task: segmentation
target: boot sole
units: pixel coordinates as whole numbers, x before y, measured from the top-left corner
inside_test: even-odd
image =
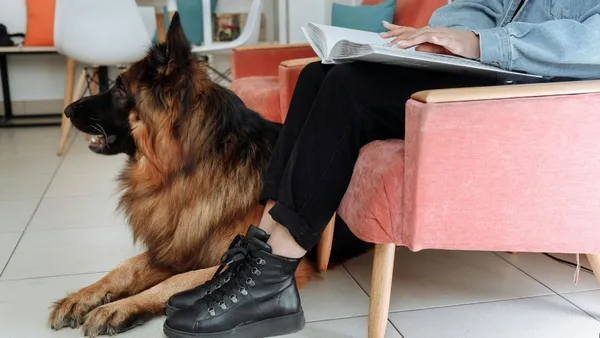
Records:
[[[221,332],[207,333],[194,333],[184,332],[172,329],[165,324],[163,326],[163,330],[166,336],[170,338],[226,338],[259,338],[279,336],[298,332],[304,328],[305,322],[303,311],[302,310],[294,314],[280,317],[272,318],[257,322],[239,326],[233,329]]]

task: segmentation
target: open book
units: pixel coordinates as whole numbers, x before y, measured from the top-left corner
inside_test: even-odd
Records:
[[[473,60],[454,56],[429,53],[416,51],[415,48],[403,49],[384,46],[393,39],[383,39],[376,33],[349,29],[312,23],[301,28],[311,46],[324,63],[341,63],[355,61],[362,61],[400,65],[411,67],[427,68],[450,72],[471,73],[495,77],[507,80],[514,80],[541,79],[541,76],[509,71]]]

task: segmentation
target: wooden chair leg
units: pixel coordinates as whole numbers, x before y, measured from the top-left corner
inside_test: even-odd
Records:
[[[321,237],[317,247],[317,268],[319,272],[323,272],[327,270],[331,253],[332,247],[336,215],[335,212],[332,218],[321,235]]]
[[[395,244],[391,243],[389,244],[376,244],[374,254],[369,310],[368,333],[368,338],[384,338],[388,319],[389,306],[391,293],[393,270],[395,255]]]
[[[75,72],[76,66],[76,61],[72,59],[68,59],[66,67],[66,76],[64,97],[63,108],[64,108],[73,101],[74,81]],[[61,124],[61,136],[58,149],[57,155],[60,156],[63,154],[66,144],[71,126],[70,120],[62,113]]]
[[[155,19],[156,17],[157,30],[157,34],[158,42],[163,43],[166,39],[166,29],[165,24],[164,15],[161,11],[157,10],[156,9]]]
[[[589,262],[591,266],[597,281],[600,283],[600,254],[587,254],[587,257]]]
[[[68,138],[69,132],[72,125],[70,120],[63,114],[62,118],[61,131],[61,138],[59,146],[58,155],[61,156],[64,152]],[[86,82],[86,77],[87,75],[85,70],[83,70],[79,78],[77,86],[75,90],[76,96],[72,99],[72,103],[82,97]]]

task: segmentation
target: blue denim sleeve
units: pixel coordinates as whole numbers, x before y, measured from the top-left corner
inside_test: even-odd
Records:
[[[584,79],[595,78],[600,78],[600,5],[586,13],[579,21],[566,19],[548,21],[541,23],[512,22],[504,27],[479,30],[475,30],[480,37],[481,62],[496,65],[504,69],[522,71],[547,76],[571,77]]]
[[[429,26],[434,27],[445,27],[469,30],[478,29],[490,29],[498,26],[503,19],[504,11],[504,0],[456,0],[452,3],[444,6],[434,12],[429,22]]]

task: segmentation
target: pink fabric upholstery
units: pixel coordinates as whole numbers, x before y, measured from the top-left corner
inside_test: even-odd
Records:
[[[352,176],[351,182],[339,209],[339,215],[351,226],[351,230],[360,238],[371,243],[384,243],[397,242],[393,224],[402,224],[402,209],[401,205],[403,194],[404,164],[404,141],[400,140],[375,141],[362,148]]]
[[[600,131],[600,93],[564,96],[430,104],[408,101],[404,171],[401,167],[402,144],[398,141],[386,141],[368,145],[362,151],[349,188],[340,208],[340,213],[355,234],[367,241],[404,245],[415,251],[428,248],[443,249],[583,253],[600,253]]]
[[[278,76],[252,76],[234,80],[229,89],[236,93],[249,108],[257,112],[266,119],[275,122],[281,122],[280,105],[280,98],[279,81]]]

